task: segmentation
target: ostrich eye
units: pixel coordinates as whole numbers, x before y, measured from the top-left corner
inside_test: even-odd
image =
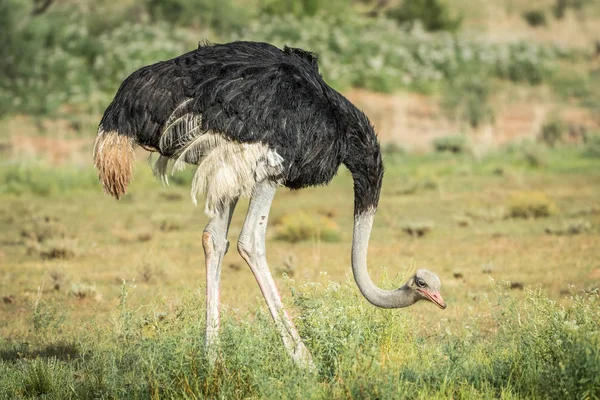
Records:
[[[425,287],[426,285],[425,281],[422,279],[417,277],[416,280],[416,282],[417,286],[421,287]]]

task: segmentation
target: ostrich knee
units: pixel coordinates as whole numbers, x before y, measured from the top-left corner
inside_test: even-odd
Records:
[[[221,259],[227,252],[229,248],[229,242],[226,237],[223,237],[219,235],[211,229],[207,227],[203,232],[202,238],[202,242],[206,258],[212,257],[213,255]]]
[[[250,235],[245,235],[242,233],[239,238],[237,244],[237,248],[238,252],[243,259],[248,263],[251,268],[254,268],[256,261],[262,258],[266,257],[266,253],[265,249],[264,244],[257,244],[257,240]]]

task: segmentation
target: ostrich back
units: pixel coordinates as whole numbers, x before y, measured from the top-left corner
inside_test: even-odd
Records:
[[[181,169],[184,163],[196,164],[203,168],[203,161],[216,147],[223,150],[217,159],[240,160],[240,150],[251,153],[246,159],[249,168],[254,169],[255,180],[268,178],[294,189],[328,183],[349,153],[348,135],[362,135],[365,142],[376,142],[375,134],[366,116],[341,95],[326,84],[319,73],[316,56],[298,49],[286,48],[282,50],[266,43],[246,42],[235,42],[221,45],[204,45],[195,50],[173,59],[144,67],[134,72],[123,82],[114,99],[105,112],[99,130],[125,135],[144,147],[161,153],[154,171],[164,175],[169,158],[175,160],[174,170]],[[209,182],[217,171],[206,173],[203,179]]]

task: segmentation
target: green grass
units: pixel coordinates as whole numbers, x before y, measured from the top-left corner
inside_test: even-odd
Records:
[[[595,291],[600,285],[600,234],[600,159],[585,156],[582,147],[558,147],[545,150],[544,164],[532,165],[523,154],[523,146],[512,146],[480,158],[466,154],[386,154],[386,177],[370,245],[369,262],[373,279],[387,289],[398,287],[414,269],[425,267],[439,274],[448,308],[443,311],[423,302],[405,310],[379,310],[364,301],[350,277],[350,244],[352,236],[352,180],[343,168],[330,186],[296,191],[280,190],[274,200],[266,251],[272,271],[282,270],[286,260],[294,259],[294,280],[276,278],[284,300],[316,362],[318,372],[313,375],[297,371],[284,352],[254,278],[234,249],[248,201],[240,201],[230,229],[231,249],[224,259],[221,297],[224,311],[220,361],[215,369],[208,368],[203,345],[204,323],[202,230],[207,220],[189,199],[189,172],[172,187],[164,188],[151,175],[149,166],[139,161],[130,191],[120,203],[102,194],[91,166],[0,163],[0,188],[10,179],[22,189],[0,194],[0,398],[531,398],[596,398],[600,396],[600,301]],[[300,212],[329,218],[339,229],[337,242],[314,239],[293,243],[277,240],[275,223]],[[542,192],[557,205],[558,213],[541,219],[495,219],[514,192]],[[77,240],[76,252],[69,258],[45,258],[27,248],[31,239],[43,244],[47,239]],[[575,216],[589,227],[575,235],[550,235],[547,230]],[[435,227],[423,237],[409,237],[401,229],[409,221],[431,221]],[[398,191],[408,180],[437,182],[432,190]],[[41,192],[37,189],[41,175],[53,190]],[[456,224],[464,215],[473,215],[467,224]],[[33,171],[27,174],[13,172],[24,168]]]
[[[297,370],[283,352],[269,316],[261,308],[248,315],[229,310],[225,314],[221,337],[219,361],[214,369],[208,366],[203,346],[203,305],[197,293],[188,293],[179,308],[158,317],[156,311],[162,304],[152,304],[141,310],[128,307],[125,298],[136,294],[124,285],[120,305],[113,324],[107,328],[89,321],[70,334],[59,333],[60,326],[44,329],[34,342],[0,342],[1,395],[6,398],[24,398],[42,396],[46,398],[421,398],[592,398],[600,395],[600,301],[597,294],[571,297],[572,306],[564,308],[539,291],[528,291],[520,301],[497,286],[489,285],[494,294],[478,306],[490,314],[486,317],[470,315],[461,328],[444,330],[429,326],[427,335],[414,314],[378,310],[365,303],[351,284],[320,282],[298,286],[293,297],[298,313],[297,324],[315,360],[319,372],[312,374]]]

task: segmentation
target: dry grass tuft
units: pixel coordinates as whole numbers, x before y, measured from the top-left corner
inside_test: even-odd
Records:
[[[170,192],[160,192],[159,195],[162,199],[175,202],[177,201],[181,201],[185,198],[184,197],[181,193],[172,191],[168,191]]]
[[[422,237],[430,233],[434,227],[433,221],[417,221],[408,223],[401,227],[402,231],[409,235],[413,237]]]
[[[42,243],[51,239],[60,239],[66,237],[66,228],[57,218],[49,216],[35,216],[37,217],[32,217],[28,224],[26,223],[21,232],[21,237],[23,237],[26,242],[33,241],[33,242]]]
[[[513,218],[544,218],[558,213],[558,207],[545,193],[537,191],[525,191],[515,193],[508,199],[507,209],[508,217]]]
[[[21,237],[29,255],[38,255],[43,259],[69,259],[75,257],[79,252],[78,244],[75,239],[67,237],[65,226],[56,218],[48,216],[43,216],[39,217],[32,217],[29,223],[25,225],[21,232]]]
[[[439,182],[435,177],[429,176],[423,176],[425,177],[410,178],[399,184],[396,190],[395,189],[395,194],[402,195],[410,195],[415,194],[421,191],[436,190],[440,187]]]
[[[330,242],[340,241],[340,234],[338,225],[331,219],[321,215],[314,215],[302,211],[297,213],[287,214],[278,219],[274,224],[276,232],[275,237],[276,239],[294,243],[311,239],[315,239]]]
[[[562,226],[556,227],[546,227],[544,231],[548,234],[561,236],[562,235],[576,235],[586,233],[591,231],[592,225],[590,221],[583,219],[577,219],[563,222]]]
[[[474,220],[482,220],[490,223],[501,220],[506,218],[507,213],[505,207],[496,207],[494,208],[483,208],[467,211],[465,214],[465,218],[470,218]]]
[[[64,272],[57,270],[53,270],[49,272],[49,276],[52,282],[52,287],[57,291],[61,289],[61,288],[64,284],[65,280],[65,276]]]
[[[473,221],[470,217],[463,215],[458,215],[453,218],[454,223],[458,226],[461,227],[469,227],[473,222]]]
[[[73,283],[70,288],[69,293],[70,295],[75,297],[81,300],[86,299],[100,300],[102,296],[98,291],[95,285],[84,283]]]
[[[69,259],[74,257],[79,254],[78,242],[74,239],[64,238],[62,239],[55,239],[47,241],[41,244],[38,250],[39,255],[43,259],[49,260],[56,259]]]
[[[144,283],[153,283],[159,281],[164,281],[165,275],[164,271],[162,267],[156,265],[156,263],[146,261],[138,268],[139,280]]]
[[[112,235],[116,236],[121,243],[144,242],[150,241],[153,236],[152,232],[147,230],[132,231],[124,230],[115,230]]]
[[[276,268],[276,272],[280,275],[286,275],[290,277],[294,277],[297,266],[297,259],[294,254],[289,253],[285,258],[284,258],[282,266]]]
[[[159,215],[161,216],[156,217],[153,222],[157,226],[159,230],[166,233],[168,232],[179,231],[182,227],[180,221],[172,216]]]

